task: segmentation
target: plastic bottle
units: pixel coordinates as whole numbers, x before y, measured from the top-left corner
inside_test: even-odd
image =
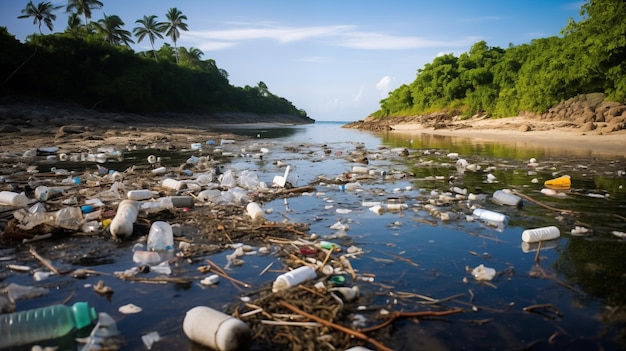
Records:
[[[265,219],[264,213],[261,207],[255,202],[249,202],[246,208],[247,212],[247,214],[254,220],[261,220]]]
[[[80,207],[65,207],[55,212],[55,224],[59,227],[72,230],[78,230],[83,222],[83,216],[82,211]]]
[[[88,306],[87,302],[78,302],[71,306],[63,305],[55,305],[29,310],[0,315],[0,349],[32,343],[61,337],[76,329],[81,329],[88,326],[97,320],[97,314],[94,308]]]
[[[248,350],[250,347],[252,338],[250,328],[242,321],[224,313],[205,306],[198,306],[189,310],[186,314],[183,323],[183,329],[186,336],[193,341],[217,351],[225,351]]]
[[[560,237],[560,233],[559,229],[555,226],[549,226],[547,227],[543,227],[531,229],[524,230],[521,237],[524,242],[530,243],[549,240],[555,239]]]
[[[493,193],[492,200],[494,203],[502,205],[516,206],[520,205],[522,199],[518,196],[509,192],[501,190],[498,190]]]
[[[169,178],[167,178],[162,181],[162,186],[169,189],[175,190],[177,191],[182,189],[185,188],[185,184],[181,181],[175,179]]]
[[[151,190],[145,189],[140,189],[136,190],[131,190],[127,192],[127,198],[130,200],[144,200],[152,198],[154,194]]]
[[[45,186],[37,186],[34,193],[35,195],[35,199],[38,201],[46,201],[50,198],[55,194],[64,192],[62,191],[64,190],[57,188],[52,188]]]
[[[497,222],[506,222],[507,220],[507,216],[503,214],[485,209],[478,208],[473,210],[473,215],[476,217],[482,220]]]
[[[315,279],[317,276],[314,269],[308,266],[302,266],[298,268],[283,274],[277,277],[273,284],[273,291],[276,292],[280,290],[284,290],[297,285],[308,280]]]
[[[7,191],[0,191],[0,203],[19,207],[23,207],[27,205],[28,205],[29,200],[24,194]]]
[[[152,223],[149,233],[147,241],[147,246],[148,250],[153,251],[168,251],[173,250],[174,246],[172,226],[168,223],[163,221],[156,221]]]
[[[553,187],[560,188],[569,188],[571,185],[571,178],[569,175],[565,175],[560,177],[545,181],[543,185]]]
[[[138,215],[138,209],[136,205],[135,201],[129,200],[123,200],[118,207],[117,212],[110,225],[110,231],[113,236],[116,237],[120,236],[125,237],[132,235],[133,231],[133,227]]]

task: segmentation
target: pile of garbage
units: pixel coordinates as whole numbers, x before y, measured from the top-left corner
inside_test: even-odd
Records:
[[[9,247],[30,247],[29,252],[43,267],[35,269],[25,265],[8,264],[8,271],[32,274],[36,281],[43,281],[52,275],[65,275],[77,278],[101,274],[88,268],[68,269],[55,267],[50,258],[51,250],[42,255],[34,246],[46,240],[75,236],[95,238],[112,243],[132,241],[133,266],[114,274],[123,281],[215,286],[224,280],[245,289],[251,285],[233,278],[228,272],[229,267],[243,265],[246,255],[273,255],[280,260],[282,274],[254,290],[245,292],[246,298],[219,311],[207,306],[196,306],[187,311],[182,328],[190,340],[217,350],[248,349],[253,343],[272,350],[328,350],[371,347],[388,351],[389,326],[396,319],[447,315],[473,312],[473,306],[459,307],[458,295],[445,299],[422,298],[438,306],[417,311],[389,311],[382,308],[372,312],[366,307],[369,297],[362,294],[362,284],[375,284],[375,275],[353,269],[351,262],[365,253],[344,232],[350,228],[346,222],[339,221],[329,229],[345,235],[334,235],[335,240],[308,233],[310,225],[291,221],[273,222],[265,219],[273,210],[263,206],[270,201],[298,196],[326,197],[330,191],[359,198],[363,207],[375,214],[412,212],[425,214],[435,221],[478,221],[496,230],[503,230],[510,216],[493,209],[492,203],[510,211],[534,199],[504,187],[490,194],[475,194],[443,176],[420,180],[441,181],[448,188],[443,191],[433,190],[414,197],[405,195],[415,189],[408,185],[387,193],[376,187],[378,181],[416,180],[411,171],[372,166],[374,160],[410,157],[406,148],[369,151],[359,144],[349,153],[336,155],[356,164],[350,171],[331,177],[318,176],[311,184],[295,187],[291,164],[275,162],[280,171],[268,185],[251,170],[238,171],[224,166],[235,157],[271,160],[270,149],[253,143],[243,151],[234,140],[224,139],[220,142],[192,143],[188,149],[194,153],[176,167],[164,166],[162,157],[153,153],[122,170],[106,169],[107,161],[124,157],[115,149],[100,149],[92,153],[65,153],[53,147],[31,150],[17,159],[24,162],[37,158],[51,161],[91,163],[82,173],[52,167],[49,172],[39,172],[36,167],[24,165],[24,170],[2,175],[0,197],[2,226],[0,258],[4,261],[17,261]],[[37,311],[15,311],[15,300],[35,297],[47,293],[37,288],[10,285],[4,288],[7,297],[0,301],[4,314],[0,315],[0,347],[34,343],[60,336],[39,331],[30,324],[18,327],[22,314],[30,314],[42,330],[49,330],[51,323],[66,323],[60,334],[85,327],[93,328],[84,350],[121,347],[120,334],[109,316],[82,305],[73,308],[63,305],[50,306],[47,314]],[[530,251],[556,244],[561,233],[557,226],[527,228],[521,235],[522,249]],[[454,154],[447,154],[458,174],[481,171],[487,183],[498,183],[493,173]],[[497,275],[496,269],[482,265],[467,268],[468,276],[487,285]],[[559,190],[570,188],[571,177],[559,176],[545,182],[544,194],[559,197]],[[173,276],[172,264],[196,264],[197,276]],[[221,267],[206,257],[219,252],[228,252],[226,267]],[[147,348],[160,339],[157,332],[142,336]],[[113,294],[102,281],[92,288],[101,295]],[[138,313],[138,306],[128,305],[119,310],[123,313]],[[352,210],[348,208],[335,208],[337,214],[348,215]],[[578,225],[571,233],[582,233],[590,229]],[[428,167],[430,161],[419,161],[415,166]],[[37,320],[53,314],[56,320]],[[536,167],[536,160],[529,160],[529,167]],[[399,299],[416,296],[395,296]]]

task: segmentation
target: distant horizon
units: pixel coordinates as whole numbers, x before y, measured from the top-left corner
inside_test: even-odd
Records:
[[[418,70],[441,54],[451,53],[457,56],[469,50],[474,43],[484,40],[488,46],[506,47],[528,43],[534,39],[558,35],[571,18],[580,20],[579,11],[584,2],[563,0],[547,1],[536,0],[505,2],[493,0],[479,0],[469,3],[450,0],[424,3],[419,1],[395,0],[383,3],[352,0],[337,2],[323,0],[310,3],[277,1],[260,2],[240,0],[226,2],[189,0],[181,4],[175,2],[140,0],[129,2],[118,0],[102,0],[104,8],[92,10],[92,21],[97,21],[105,15],[118,15],[125,23],[124,29],[131,31],[139,25],[134,22],[146,15],[157,15],[157,21],[166,21],[165,12],[176,6],[187,18],[188,31],[182,31],[176,46],[199,48],[204,54],[201,59],[212,59],[229,74],[229,82],[236,87],[255,86],[262,80],[272,93],[284,97],[317,121],[351,122],[363,119],[380,108],[379,101],[402,84],[410,84],[415,78]],[[0,24],[23,43],[28,35],[39,32],[32,18],[18,19],[28,0],[13,0],[0,2]],[[51,4],[63,7],[56,12],[53,32],[63,32],[67,25],[66,1],[54,0]],[[132,46],[135,52],[152,50],[148,38]],[[167,37],[154,43],[157,50],[165,43],[171,43]],[[49,34],[49,30],[42,24],[42,33]]]

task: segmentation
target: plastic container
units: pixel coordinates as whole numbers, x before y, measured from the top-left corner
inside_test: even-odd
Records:
[[[246,208],[247,212],[247,214],[254,220],[263,220],[265,219],[264,212],[257,202],[249,202]]]
[[[183,323],[183,329],[186,336],[193,341],[202,345],[218,351],[226,351],[247,350],[251,347],[252,334],[247,324],[240,320],[211,308],[203,306],[198,306],[187,311]]]
[[[546,227],[531,229],[524,230],[521,237],[524,242],[531,243],[556,239],[560,237],[560,233],[559,229],[555,226],[550,226]]]
[[[491,201],[493,202],[500,205],[519,206],[521,203],[522,199],[518,196],[509,192],[502,190],[498,190],[493,193]]]
[[[29,200],[24,194],[7,191],[0,191],[0,203],[19,207],[23,207],[28,205]]]
[[[50,198],[55,194],[60,193],[62,193],[62,189],[52,188],[45,186],[37,186],[34,193],[36,201],[46,201]]]
[[[484,209],[478,208],[473,210],[473,215],[479,219],[487,221],[498,222],[507,222],[508,219],[506,215],[496,212]]]
[[[147,246],[148,250],[153,251],[170,251],[174,249],[173,232],[171,225],[169,223],[162,221],[156,221],[152,223],[148,236],[147,242]]]
[[[118,207],[117,212],[110,225],[110,230],[111,234],[115,237],[126,237],[132,235],[133,231],[133,227],[138,215],[138,208],[135,201],[129,200],[123,200]]]
[[[88,306],[87,302],[78,302],[71,306],[63,305],[55,305],[29,310],[0,315],[0,349],[32,343],[61,337],[69,333],[75,329],[81,329],[90,325],[97,320],[97,314],[94,308]]]
[[[130,200],[144,200],[152,198],[154,194],[151,190],[145,189],[140,189],[136,190],[131,190],[127,192],[127,198]]]
[[[369,170],[368,169],[367,167],[361,166],[353,166],[352,171],[352,173],[367,174]]]
[[[565,175],[560,177],[545,181],[544,185],[549,187],[564,188],[569,188],[571,185],[571,178],[569,175]]]
[[[162,186],[169,189],[175,190],[177,191],[185,188],[185,183],[181,181],[175,179],[169,178],[167,178],[162,181]]]
[[[272,290],[275,292],[293,287],[298,285],[308,280],[314,279],[317,277],[316,273],[314,269],[308,266],[302,266],[289,272],[283,274],[277,277],[273,284]]]

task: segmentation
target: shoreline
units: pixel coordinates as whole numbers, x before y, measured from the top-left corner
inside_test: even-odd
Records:
[[[523,147],[539,147],[575,150],[581,152],[585,151],[587,156],[613,156],[626,157],[626,132],[617,132],[609,134],[601,134],[583,133],[575,130],[557,129],[524,132],[514,129],[491,128],[435,129],[431,127],[426,128],[419,124],[400,124],[398,125],[391,125],[392,129],[389,133],[400,134],[425,134],[467,139],[477,142],[498,142]]]

